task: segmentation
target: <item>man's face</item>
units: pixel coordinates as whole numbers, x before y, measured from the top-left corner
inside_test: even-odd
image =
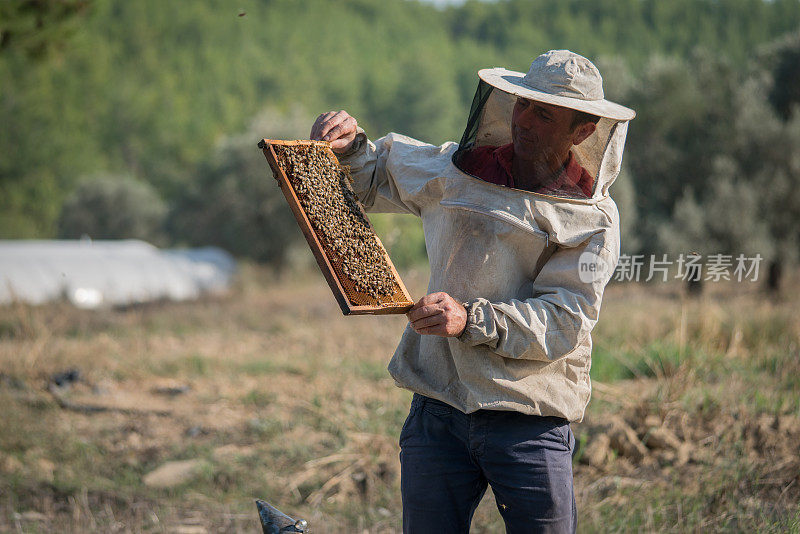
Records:
[[[555,171],[565,162],[571,147],[586,138],[577,134],[577,129],[572,129],[572,122],[577,112],[571,109],[520,98],[518,98],[513,110],[512,119],[512,136],[514,148],[514,156],[534,165],[541,170]]]

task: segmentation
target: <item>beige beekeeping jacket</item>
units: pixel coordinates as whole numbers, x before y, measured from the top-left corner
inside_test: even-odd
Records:
[[[613,273],[619,254],[619,215],[614,201],[608,196],[608,187],[618,173],[623,150],[609,145],[592,199],[577,200],[557,198],[488,183],[460,171],[451,161],[456,143],[434,146],[397,134],[390,134],[372,144],[360,130],[352,149],[339,160],[350,168],[354,189],[368,211],[413,213],[422,219],[431,272],[428,293],[442,291],[467,304],[468,324],[460,339],[418,334],[408,325],[387,369],[399,386],[444,402],[468,414],[480,409],[504,410],[581,420],[590,397],[591,331],[598,319],[603,289]],[[616,134],[624,140],[627,123],[621,123]]]

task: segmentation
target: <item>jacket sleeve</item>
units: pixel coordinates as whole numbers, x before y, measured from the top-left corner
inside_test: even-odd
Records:
[[[445,157],[449,144],[439,147],[424,143],[392,132],[374,143],[368,140],[363,130],[359,127],[355,142],[349,151],[338,156],[340,163],[349,167],[353,188],[359,200],[368,212],[407,213],[419,216],[424,206],[439,199],[441,195],[436,177],[440,176],[442,163],[450,159]]]
[[[600,234],[577,247],[557,249],[542,268],[532,285],[532,297],[524,300],[513,300],[506,302],[491,302],[480,297],[466,303],[468,314],[467,325],[459,340],[470,345],[486,345],[499,355],[510,358],[550,361],[567,355],[586,339],[597,322],[604,288],[612,276],[619,256],[618,239],[609,243]]]

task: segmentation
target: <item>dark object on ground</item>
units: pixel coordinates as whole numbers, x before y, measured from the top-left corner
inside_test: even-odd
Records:
[[[12,375],[7,374],[4,372],[0,372],[0,387],[5,387],[14,390],[24,390],[28,388],[24,381]]]
[[[192,389],[189,385],[181,385],[179,386],[170,386],[156,387],[151,390],[153,393],[172,397],[187,393]]]
[[[301,519],[295,520],[263,500],[255,500],[264,534],[296,533],[298,532],[302,533],[307,532],[308,526],[306,521]]]
[[[65,387],[81,380],[81,373],[79,369],[75,368],[72,368],[65,371],[53,374],[50,380],[53,385],[60,387]]]
[[[199,426],[192,426],[185,431],[184,436],[192,438],[208,434],[207,430]]]
[[[776,260],[774,260],[769,263],[767,283],[767,290],[775,294],[779,293],[783,271],[783,266],[781,262]]]
[[[696,278],[689,278],[686,283],[687,293],[690,297],[698,297],[702,294],[703,290],[703,283],[702,279]]]

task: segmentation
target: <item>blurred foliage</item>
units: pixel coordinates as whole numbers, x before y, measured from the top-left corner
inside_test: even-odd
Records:
[[[709,101],[694,112],[706,115],[701,123],[679,135],[655,136],[649,146],[630,147],[630,159],[640,161],[641,198],[649,202],[649,210],[643,218],[644,233],[654,231],[655,237],[651,242],[662,250],[688,252],[760,255],[778,264],[797,260],[800,249],[800,193],[800,158],[796,155],[800,142],[800,114],[794,112],[785,117],[781,109],[772,105],[770,89],[778,83],[778,76],[788,76],[785,57],[800,53],[800,39],[793,37],[777,46],[766,47],[748,72],[737,73],[729,69],[722,60],[706,61],[704,70],[715,72],[716,87],[707,82],[701,83],[704,72],[691,72],[686,61],[681,73],[676,70],[672,75],[682,78],[685,85],[694,84]],[[664,117],[648,128],[651,132],[668,130],[669,120]],[[647,178],[644,155],[649,151],[655,163],[654,170]],[[794,76],[800,76],[800,62],[793,64]],[[661,80],[654,82],[658,88],[672,82]],[[658,190],[658,195],[650,195],[651,188]],[[679,92],[673,90],[671,97],[676,99]],[[643,139],[632,139],[634,146]],[[645,186],[645,180],[656,182]],[[678,110],[679,102],[672,103]]]
[[[618,206],[620,217],[621,249],[626,252],[640,249],[640,240],[637,226],[638,220],[638,210],[636,204],[636,192],[633,184],[631,175],[627,168],[623,167],[619,175],[612,185],[613,193],[613,197]]]
[[[16,49],[32,59],[39,59],[64,42],[80,27],[80,16],[87,11],[90,0],[6,0],[0,3],[0,53],[7,49]]]
[[[411,215],[388,213],[386,214],[370,214],[369,217],[375,230],[388,252],[395,266],[401,269],[407,269],[427,260],[426,248],[422,226],[417,218]]]
[[[123,239],[132,238],[145,240],[156,244],[164,242],[162,228],[167,209],[165,204],[156,191],[148,184],[128,177],[102,176],[81,183],[75,192],[65,200],[58,222],[58,234],[59,238],[76,239],[85,236],[95,239]]]
[[[738,69],[727,58],[697,49],[688,59],[653,57],[628,93],[629,103],[640,112],[632,125],[625,159],[634,177],[641,251],[647,253],[673,252],[682,253],[760,255],[778,264],[796,260],[800,249],[800,189],[798,185],[800,166],[796,147],[800,145],[800,114],[793,112],[785,119],[769,97],[790,66],[783,58],[800,52],[800,39],[793,37],[780,40],[780,46],[768,45],[753,55],[757,59]],[[790,65],[800,77],[800,61]]]
[[[460,137],[480,68],[498,66],[524,71],[533,57],[550,48],[569,48],[596,59],[604,75],[607,96],[638,110],[630,128],[624,175],[611,190],[619,199],[626,253],[662,251],[673,235],[709,237],[705,247],[737,246],[742,229],[723,237],[710,221],[689,224],[681,219],[694,208],[709,218],[706,201],[743,203],[758,223],[740,220],[740,227],[753,229],[747,240],[761,242],[778,257],[793,258],[797,251],[796,146],[799,37],[782,37],[800,27],[799,0],[677,0],[669,3],[652,0],[534,0],[476,1],[443,8],[415,1],[242,0],[234,5],[207,0],[184,2],[97,0],[58,1],[12,0],[0,3],[0,142],[8,156],[0,159],[0,238],[56,236],[63,203],[87,175],[131,175],[152,185],[171,208],[169,235],[171,242],[223,245],[234,253],[281,263],[293,229],[284,233],[283,211],[255,142],[261,137],[306,137],[314,116],[329,109],[347,109],[373,139],[393,130],[437,144]],[[421,231],[411,231],[415,244],[396,241],[412,255],[422,250]],[[262,112],[277,118],[249,129]],[[740,199],[757,187],[756,202]],[[389,217],[380,225],[406,225]]]
[[[301,138],[312,121],[297,109],[287,115],[267,111],[256,119],[245,134],[224,139],[198,169],[196,178],[185,190],[176,196],[169,223],[170,233],[183,243],[196,246],[215,245],[223,248],[238,256],[250,257],[258,261],[272,264],[279,269],[284,267],[291,245],[303,239],[292,214],[270,171],[263,154],[257,147],[258,132],[270,132],[277,138]]]
[[[769,92],[770,101],[784,121],[790,119],[798,105],[800,106],[800,59],[800,33],[794,33],[779,41],[764,55],[774,72],[773,82]]]

